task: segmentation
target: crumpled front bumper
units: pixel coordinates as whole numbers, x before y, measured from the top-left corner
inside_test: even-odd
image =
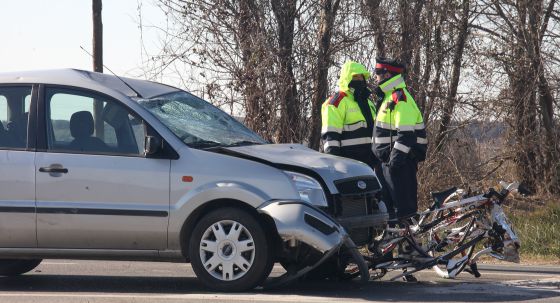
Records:
[[[269,216],[274,220],[279,236],[285,241],[297,240],[306,244],[316,249],[324,254],[322,258],[312,266],[308,266],[294,273],[287,273],[267,283],[264,287],[274,287],[292,281],[317,267],[337,252],[343,246],[349,250],[360,271],[361,281],[366,283],[369,279],[369,274],[368,267],[362,255],[361,255],[343,227],[327,214],[309,204],[302,201],[292,200],[272,200],[264,203],[256,209]]]
[[[266,214],[274,220],[279,235],[284,241],[295,240],[300,241],[307,244],[321,252],[324,253],[338,247],[343,244],[344,240],[348,236],[344,228],[327,214],[309,204],[302,201],[292,200],[272,200],[266,202],[256,209],[260,212]]]

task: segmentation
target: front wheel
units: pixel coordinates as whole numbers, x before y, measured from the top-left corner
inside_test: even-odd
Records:
[[[31,260],[23,259],[0,259],[0,276],[15,276],[23,274],[29,272],[35,268],[41,263],[42,259],[29,259]]]
[[[470,245],[466,244],[475,237],[474,219],[467,223],[462,221],[451,223],[447,223],[431,229],[428,233],[428,243],[432,243],[433,247],[430,247],[429,254],[433,257],[439,257],[455,255],[448,258],[447,264],[439,264],[434,266],[433,269],[440,278],[453,279],[461,273],[470,262],[476,243]],[[472,217],[468,215],[463,217],[467,219]]]
[[[251,289],[260,284],[270,273],[273,263],[271,244],[267,241],[264,228],[251,214],[236,208],[221,208],[205,215],[197,224],[190,239],[189,252],[192,267],[199,279],[209,288],[221,291],[242,291]]]

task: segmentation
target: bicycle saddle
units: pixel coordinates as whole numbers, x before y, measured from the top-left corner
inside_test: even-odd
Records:
[[[439,192],[431,192],[431,195],[435,202],[434,208],[436,207],[440,207],[445,200],[447,198],[457,190],[457,187],[453,187],[446,190]]]

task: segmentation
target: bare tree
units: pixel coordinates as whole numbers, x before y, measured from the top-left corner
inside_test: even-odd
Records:
[[[162,29],[164,39],[159,53],[151,55],[147,74],[157,75],[170,70],[176,71],[183,85],[217,105],[230,108],[230,112],[244,117],[244,124],[272,142],[306,142],[311,148],[318,149],[320,133],[320,107],[336,84],[340,66],[349,59],[361,62],[372,71],[376,55],[398,58],[408,66],[406,80],[423,114],[430,138],[428,159],[420,168],[420,188],[468,182],[480,182],[498,175],[525,180],[537,190],[560,193],[560,186],[559,107],[560,81],[560,13],[555,0],[411,0],[364,0],[352,1],[330,0],[158,0],[169,16],[168,25]]]
[[[321,10],[319,22],[319,30],[317,39],[319,44],[317,54],[316,65],[314,69],[315,71],[313,79],[313,91],[311,109],[311,125],[309,135],[309,147],[315,149],[319,149],[321,121],[321,105],[326,99],[328,92],[328,70],[330,65],[332,49],[331,42],[335,18],[340,5],[340,0],[321,0],[320,4]]]
[[[293,69],[293,59],[294,29],[297,10],[297,0],[291,0],[279,1],[273,0],[271,2],[272,10],[276,19],[278,46],[276,53],[279,68],[277,80],[280,105],[280,124],[277,129],[276,142],[300,142],[302,136],[298,132],[300,122],[301,124],[299,105],[296,97],[297,93],[296,82]]]

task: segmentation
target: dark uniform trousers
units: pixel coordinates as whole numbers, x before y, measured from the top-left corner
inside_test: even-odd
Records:
[[[417,162],[411,159],[406,159],[400,166],[396,167],[389,166],[387,163],[382,163],[383,176],[384,176],[387,187],[387,195],[391,198],[386,203],[390,217],[393,218],[395,214],[394,208],[396,208],[396,217],[398,218],[407,217],[416,213],[417,211],[417,179],[416,175],[417,171]]]

